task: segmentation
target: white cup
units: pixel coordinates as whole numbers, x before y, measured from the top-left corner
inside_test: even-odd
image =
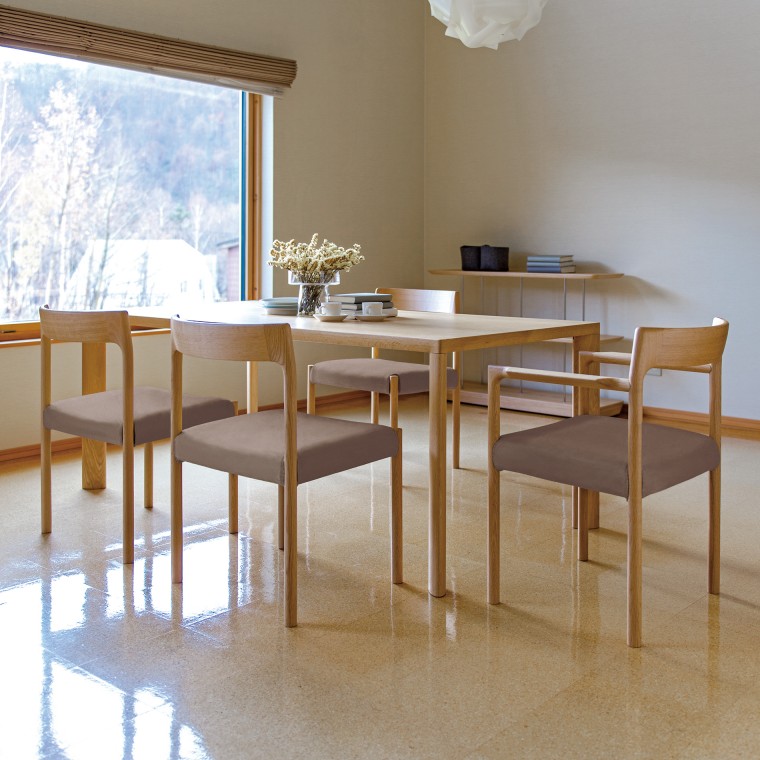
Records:
[[[334,302],[327,301],[329,302],[323,302],[321,306],[320,313],[327,316],[340,316],[341,312],[341,308],[342,304],[336,301]]]
[[[382,316],[383,306],[383,302],[376,302],[368,301],[362,303],[362,313],[366,316]]]

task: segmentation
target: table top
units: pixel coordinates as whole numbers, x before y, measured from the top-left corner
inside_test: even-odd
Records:
[[[417,351],[428,353],[447,353],[455,351],[494,347],[599,333],[599,323],[556,319],[541,319],[484,315],[450,314],[410,311],[400,311],[397,317],[375,322],[348,320],[341,322],[322,322],[311,317],[299,317],[267,316],[256,302],[229,302],[191,308],[181,316],[190,319],[230,323],[251,324],[287,323],[291,325],[294,340],[331,344]],[[170,317],[158,309],[130,309],[130,320],[135,327],[168,327]]]

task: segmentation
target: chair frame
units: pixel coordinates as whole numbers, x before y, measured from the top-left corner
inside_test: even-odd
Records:
[[[456,314],[460,312],[460,295],[458,291],[445,291],[421,289],[393,288],[376,288],[375,293],[391,295],[395,306],[401,310],[424,311]],[[463,357],[463,352],[453,352],[452,366],[457,371],[459,380],[456,387],[451,390],[452,410],[452,467],[458,470],[460,466],[460,409]],[[389,393],[389,423],[392,428],[398,429],[398,408],[399,402],[398,383],[399,379],[397,375],[391,375]],[[309,414],[316,414],[316,384],[311,382],[311,368],[315,365],[309,365],[307,377],[307,410]],[[379,407],[380,393],[371,391],[371,422],[375,424],[379,423]],[[379,347],[372,346],[371,351],[371,358],[376,359],[380,357]]]
[[[184,354],[200,358],[249,362],[274,362],[281,367],[283,378],[285,452],[284,457],[285,472],[284,485],[278,485],[278,529],[279,547],[284,550],[284,591],[286,628],[297,626],[297,406],[296,387],[297,373],[290,325],[282,323],[259,325],[240,325],[193,322],[173,318],[171,322],[172,341],[171,358],[172,413],[171,418],[172,445],[171,466],[171,530],[172,582],[182,582],[183,566],[182,463],[174,456],[175,440],[182,431],[182,368]],[[399,445],[397,456],[391,458],[391,542],[393,583],[402,583],[402,544],[401,431],[397,430]],[[237,475],[229,473],[229,501],[230,533],[237,532]]]
[[[720,449],[722,357],[728,331],[728,322],[716,317],[712,327],[688,328],[637,328],[631,353],[605,352],[580,352],[573,373],[555,372],[504,367],[489,367],[488,406],[488,518],[487,599],[490,604],[499,604],[500,590],[500,470],[495,469],[490,452],[499,437],[501,423],[499,402],[500,382],[505,379],[534,381],[573,386],[573,415],[599,414],[599,390],[612,390],[628,392],[628,458],[629,478],[627,556],[627,642],[630,647],[641,647],[642,589],[642,439],[644,379],[648,371],[653,368],[709,374],[709,435]],[[709,475],[708,592],[717,595],[720,591],[720,464]],[[598,519],[598,493],[574,487],[574,506],[573,525],[578,527],[578,556],[581,561],[588,561],[588,527]],[[630,366],[628,379],[598,375],[602,364]]]
[[[51,342],[72,342],[84,345],[112,343],[118,346],[122,354],[123,422],[123,442],[122,457],[123,479],[123,560],[126,565],[134,562],[134,438],[126,433],[134,428],[134,357],[128,315],[127,311],[64,311],[52,310],[45,306],[40,309],[41,368],[41,411],[52,403],[52,365]],[[51,467],[52,459],[51,430],[43,425],[41,412],[41,532],[45,534],[52,532],[52,486]],[[152,445],[146,445],[145,452],[146,465],[145,482],[146,508],[152,507]]]

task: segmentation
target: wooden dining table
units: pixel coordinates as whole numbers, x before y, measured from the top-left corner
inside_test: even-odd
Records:
[[[365,347],[427,354],[429,362],[429,496],[428,531],[428,589],[431,596],[440,597],[446,595],[446,497],[447,487],[446,426],[447,394],[446,375],[447,357],[454,352],[496,348],[563,338],[572,338],[574,370],[578,369],[578,353],[583,350],[595,351],[599,350],[600,324],[595,322],[498,316],[400,311],[397,317],[371,322],[353,320],[340,322],[323,322],[311,317],[268,317],[256,302],[230,302],[186,309],[181,317],[206,321],[247,324],[281,322],[290,324],[294,340],[342,346]],[[83,485],[87,470],[89,488],[105,488],[105,450],[92,442],[83,444]],[[83,390],[93,392],[105,388],[104,352],[92,346],[83,357]],[[158,309],[130,309],[130,320],[136,328],[160,328],[169,326],[170,315]],[[250,371],[248,409],[251,413],[258,408],[256,370],[254,366]]]

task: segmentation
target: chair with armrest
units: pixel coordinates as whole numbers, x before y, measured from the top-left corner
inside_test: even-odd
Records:
[[[398,396],[426,392],[429,388],[429,377],[427,365],[409,362],[380,359],[378,349],[373,347],[371,358],[362,358],[329,360],[308,366],[307,410],[311,415],[316,413],[315,385],[320,384],[371,392],[371,421],[377,424],[379,417],[379,394],[389,395],[389,418],[391,427],[398,428]],[[459,292],[448,291],[396,288],[377,288],[375,292],[390,295],[395,306],[400,310],[423,311],[454,314],[459,312]],[[459,468],[460,450],[460,393],[462,356],[461,352],[455,352],[453,359],[453,367],[447,370],[447,387],[452,393],[452,463],[454,468]]]
[[[291,330],[288,324],[219,324],[172,319],[172,508],[171,531],[172,581],[183,582],[183,509],[182,464],[186,462],[230,473],[231,477],[243,476],[278,484],[278,521],[279,545],[285,552],[285,581],[284,586],[285,626],[297,626],[297,488],[300,484],[386,458],[391,459],[391,577],[393,583],[402,583],[401,468],[401,430],[375,424],[336,419],[296,413],[296,372]],[[183,355],[209,359],[254,362],[273,362],[280,365],[283,375],[284,408],[215,421],[185,429],[181,404]],[[237,504],[230,501],[230,532],[237,531]]]
[[[50,533],[52,529],[51,434],[53,430],[95,441],[123,446],[123,555],[125,564],[132,564],[134,557],[134,446],[144,445],[145,476],[144,495],[146,508],[153,507],[153,481],[152,476],[153,442],[170,437],[171,394],[167,390],[149,387],[135,387],[133,374],[133,347],[127,311],[56,311],[45,306],[40,309],[42,438],[41,451],[41,513],[42,533]],[[51,345],[53,341],[86,344],[116,344],[122,353],[122,388],[52,401],[52,366]],[[191,425],[236,415],[236,404],[223,398],[185,396],[183,402],[187,423]]]
[[[630,647],[641,647],[642,552],[642,498],[709,471],[708,592],[718,595],[720,583],[720,468],[721,364],[728,331],[728,322],[716,318],[711,327],[687,328],[637,328],[631,353],[581,352],[576,373],[493,367],[489,368],[488,556],[487,579],[489,604],[500,603],[500,471],[512,471],[577,487],[578,557],[583,561],[588,559],[589,508],[599,491],[623,497],[628,500],[627,575],[627,642]],[[643,390],[646,373],[653,368],[699,372],[709,374],[709,434],[643,423]],[[500,435],[499,386],[503,379],[535,381],[573,386],[574,412],[577,416],[541,427]],[[599,391],[605,389],[629,393],[628,420],[599,416]],[[595,374],[601,364],[630,365],[628,378],[606,377]]]

